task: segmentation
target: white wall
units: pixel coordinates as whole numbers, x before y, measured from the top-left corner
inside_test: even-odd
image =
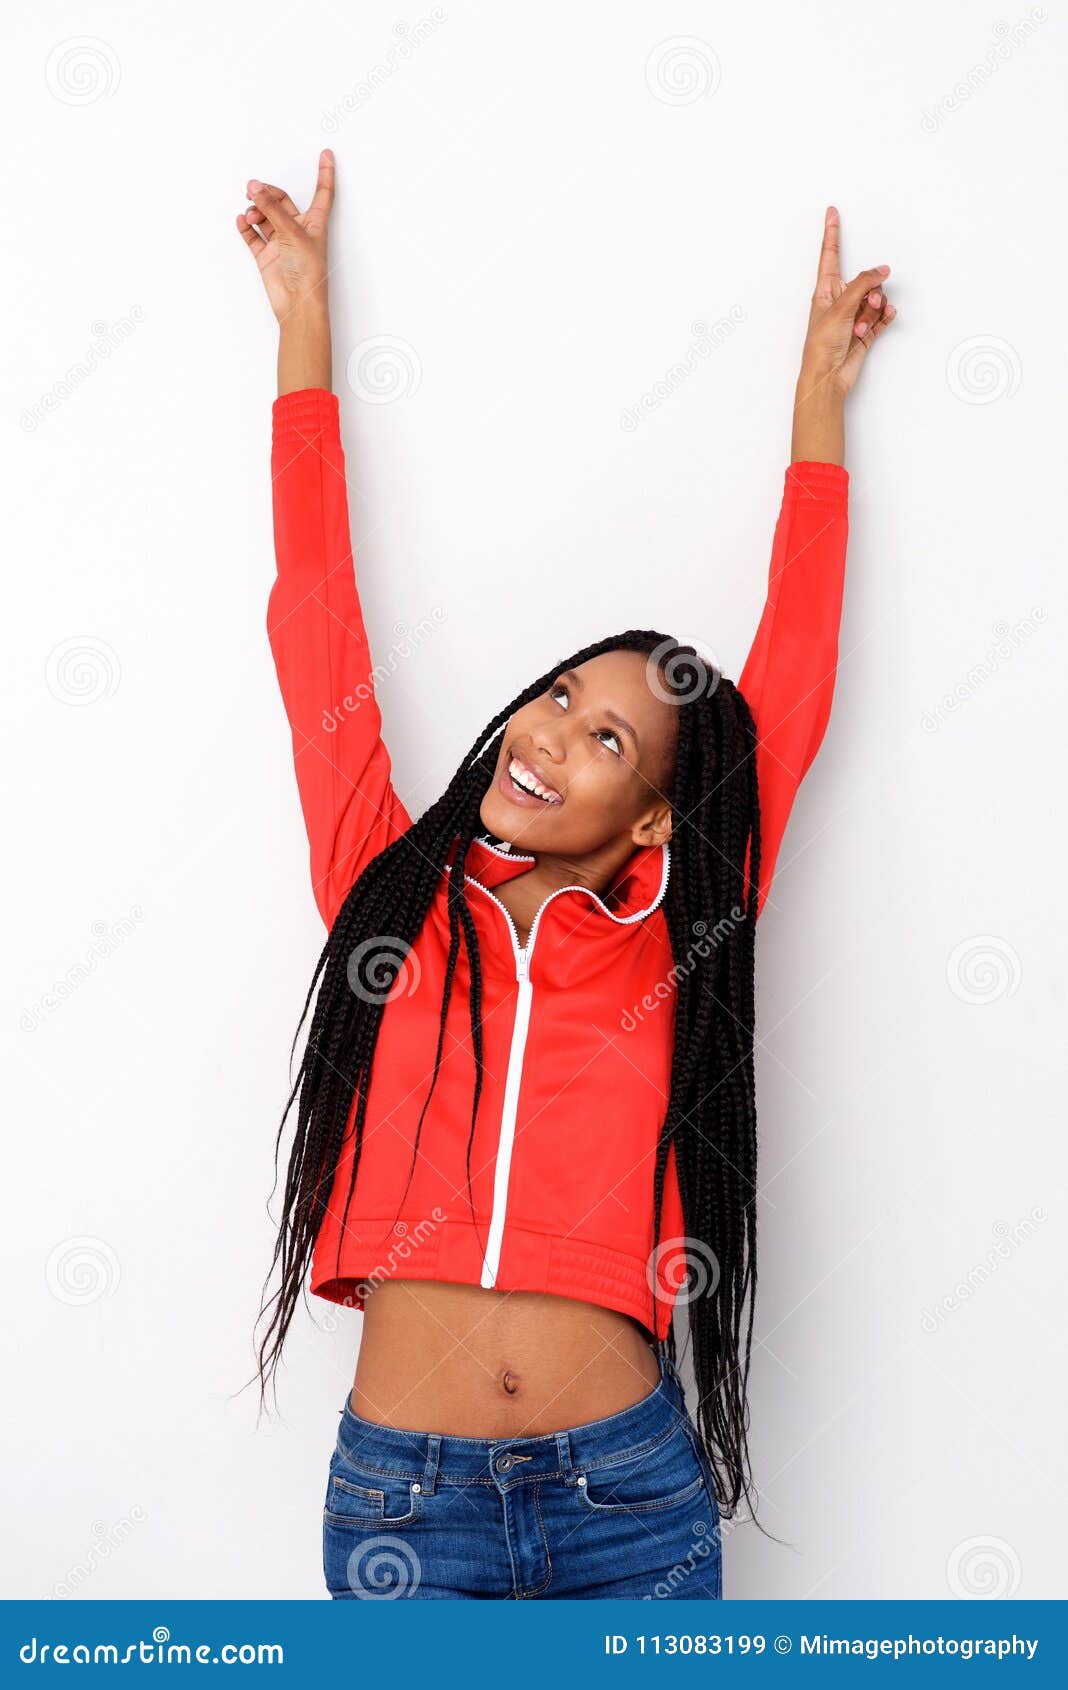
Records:
[[[234,223],[250,174],[282,183],[304,204],[324,143],[340,163],[333,243],[336,355],[363,599],[377,654],[439,606],[444,624],[381,690],[400,792],[424,808],[498,704],[566,649],[637,623],[706,639],[737,674],[757,620],[788,446],[792,393],[825,203],[841,206],[848,270],[887,261],[900,318],[870,358],[849,412],[852,525],[840,675],[830,732],[794,813],[759,945],[763,1191],[752,1441],[771,1542],[750,1525],[729,1535],[729,1597],[1062,1595],[1063,1375],[1063,758],[1063,87],[1068,45],[1064,15],[907,0],[884,19],[836,0],[810,10],[696,3],[363,5],[59,6],[21,10],[18,73],[5,79],[11,566],[3,637],[10,738],[6,1019],[5,1595],[321,1597],[319,1512],[327,1462],[359,1342],[359,1319],[319,1302],[294,1325],[276,1419],[257,1424],[251,1334],[275,1229],[265,1210],[291,1034],[321,939],[264,621],[273,568],[268,469],[275,326]],[[414,392],[372,405],[345,384],[349,353],[372,335],[404,342],[422,372]],[[708,325],[735,312],[735,328],[665,402],[622,424]]]

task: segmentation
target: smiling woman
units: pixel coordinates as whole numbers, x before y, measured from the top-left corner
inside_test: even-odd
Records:
[[[671,837],[671,792],[678,735],[678,711],[663,683],[650,684],[651,653],[609,641],[604,651],[557,675],[539,696],[515,711],[503,736],[495,768],[480,807],[480,820],[500,840],[526,847],[534,862],[503,900],[518,924],[528,926],[543,896],[567,884],[596,891],[608,885],[638,847],[664,843]]]
[[[366,1312],[362,1343],[331,1466],[324,1515],[324,1571],[333,1596],[368,1596],[360,1558],[388,1530],[417,1569],[392,1595],[592,1598],[656,1593],[696,1532],[707,1550],[699,1572],[669,1588],[676,1598],[720,1595],[719,1517],[750,1495],[746,1396],[755,1286],[754,936],[793,799],[825,733],[833,692],[847,531],[841,408],[868,347],[890,319],[881,266],[844,285],[837,269],[838,214],[828,211],[764,613],[738,686],[662,631],[626,629],[564,656],[497,711],[463,757],[445,792],[415,821],[394,787],[353,568],[338,401],[331,389],[326,243],[335,165],[327,150],[307,213],[279,189],[250,182],[253,207],[238,218],[281,326],[272,472],[277,572],[267,625],[290,728],[316,899],[329,933],[304,1004],[312,1023],[282,1126],[297,1103],[259,1377],[274,1370],[302,1289]],[[693,1422],[674,1366],[681,1321],[688,1323],[697,1388]],[[341,693],[365,700],[339,721],[333,708]],[[662,1013],[634,1017],[633,1004],[666,1001]]]

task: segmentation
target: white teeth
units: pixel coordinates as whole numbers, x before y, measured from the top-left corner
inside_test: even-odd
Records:
[[[514,781],[525,789],[551,803],[560,803],[559,795],[553,793],[539,782],[514,759],[509,765],[509,774]]]

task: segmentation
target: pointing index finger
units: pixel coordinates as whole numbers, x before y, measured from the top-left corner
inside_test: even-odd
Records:
[[[328,214],[334,201],[335,163],[332,149],[326,148],[320,153],[316,186],[310,207]]]
[[[836,207],[828,206],[826,210],[823,237],[818,266],[817,285],[840,276],[840,223],[839,214]]]

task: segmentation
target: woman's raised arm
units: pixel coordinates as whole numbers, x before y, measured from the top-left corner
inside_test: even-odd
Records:
[[[839,217],[829,206],[796,393],[790,462],[774,537],[765,608],[738,684],[753,714],[758,734],[757,766],[761,819],[761,866],[758,911],[763,908],[794,797],[822,741],[830,713],[836,674],[848,527],[848,475],[844,467],[844,405],[867,351],[896,313],[885,296],[886,264],[864,271],[846,286],[839,273]]]
[[[268,602],[267,629],[292,738],[298,788],[310,847],[312,884],[317,904],[328,928],[363,866],[410,826],[411,817],[392,786],[390,758],[382,737],[371,655],[355,581],[338,397],[333,393],[325,236],[333,197],[334,159],[327,149],[320,157],[318,184],[307,212],[301,213],[283,190],[251,179],[248,185],[252,208],[237,218],[238,228],[255,257],[279,326],[278,395],[273,405],[272,490],[277,575]]]

